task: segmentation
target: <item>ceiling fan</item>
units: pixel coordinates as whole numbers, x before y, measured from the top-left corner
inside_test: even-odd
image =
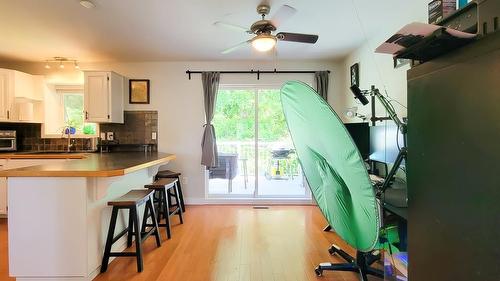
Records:
[[[241,26],[220,21],[215,22],[214,25],[229,28],[234,30],[246,32],[246,33],[255,35],[253,38],[226,49],[221,52],[223,54],[227,54],[247,45],[251,44],[257,51],[264,52],[268,51],[274,48],[278,40],[283,41],[306,43],[312,44],[316,43],[318,39],[318,35],[305,34],[285,32],[279,32],[274,35],[273,34],[283,22],[295,14],[297,10],[291,6],[283,5],[270,20],[264,18],[269,14],[271,7],[266,4],[262,4],[257,7],[257,12],[262,18],[251,25],[250,29]]]

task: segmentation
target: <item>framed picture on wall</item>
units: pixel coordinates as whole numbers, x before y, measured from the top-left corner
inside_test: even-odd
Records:
[[[150,102],[150,89],[149,91],[150,84],[150,80],[148,79],[130,79],[129,82],[129,103],[132,104],[149,104]]]
[[[359,63],[354,63],[350,68],[350,72],[351,86],[355,85],[359,86]]]

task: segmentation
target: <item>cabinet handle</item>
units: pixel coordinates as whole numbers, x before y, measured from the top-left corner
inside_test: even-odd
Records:
[[[110,115],[107,115],[107,118],[110,119]]]
[[[85,119],[88,120],[88,111],[85,111]]]
[[[10,110],[7,110],[7,119],[10,119]]]

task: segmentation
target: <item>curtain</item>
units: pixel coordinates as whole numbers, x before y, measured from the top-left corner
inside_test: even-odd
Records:
[[[216,96],[218,91],[219,86],[220,74],[219,72],[202,72],[202,79],[204,99],[204,104],[206,120],[206,124],[204,126],[204,131],[201,145],[202,147],[202,155],[201,164],[206,166],[207,169],[213,167],[218,167],[218,153],[217,149],[215,131],[213,126],[211,122],[213,118],[216,100]]]
[[[328,101],[327,97],[328,97],[329,74],[328,71],[317,71],[316,73],[315,71],[316,89],[317,93],[325,100]]]

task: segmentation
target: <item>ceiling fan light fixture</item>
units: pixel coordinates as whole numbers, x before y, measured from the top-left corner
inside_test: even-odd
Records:
[[[252,44],[253,48],[260,52],[266,52],[272,49],[273,49],[276,44],[276,39],[274,36],[267,34],[259,34],[252,40]]]
[[[96,8],[95,7],[96,5],[92,2],[89,0],[82,0],[78,3],[80,3],[80,5],[88,9]]]

